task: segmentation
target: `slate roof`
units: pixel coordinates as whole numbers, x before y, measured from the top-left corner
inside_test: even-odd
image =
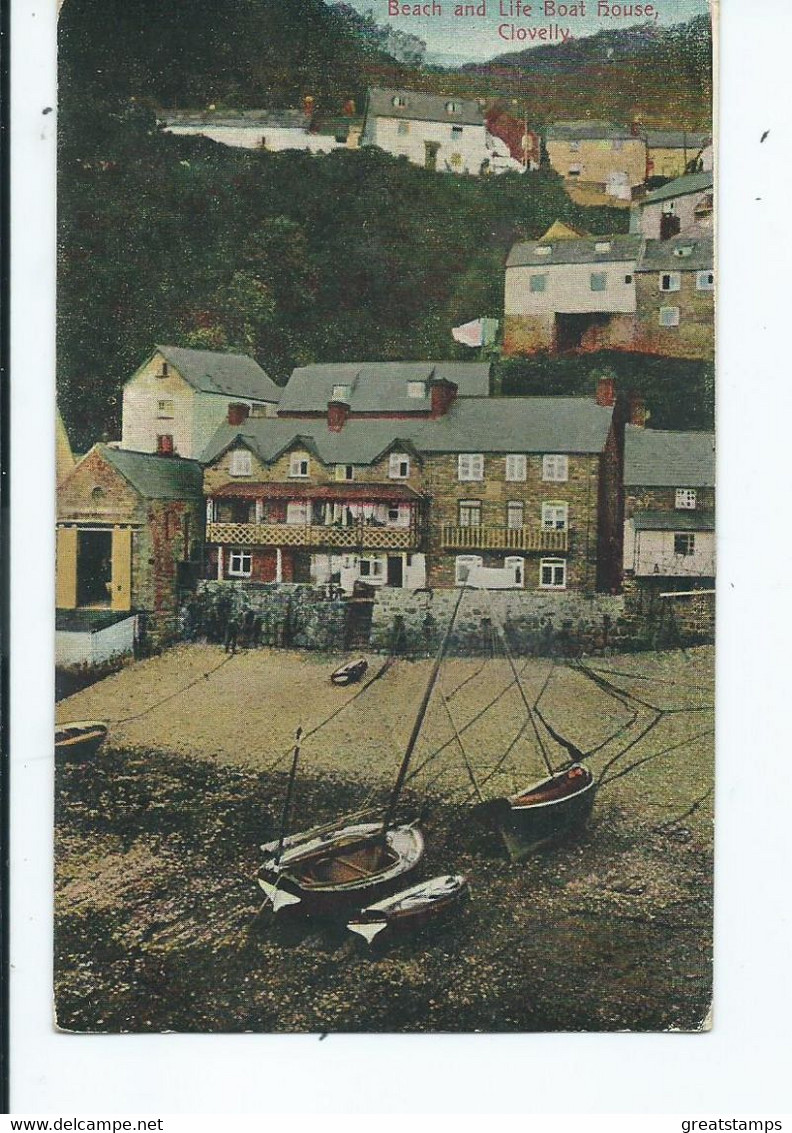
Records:
[[[410,398],[407,393],[407,383],[411,381],[427,382],[432,378],[444,378],[457,384],[459,397],[488,397],[489,391],[490,363],[441,362],[363,362],[316,364],[295,369],[280,396],[279,412],[325,412],[335,385],[351,386],[348,402],[351,412],[372,413],[382,412],[425,413],[430,409],[430,398]]]
[[[715,531],[715,516],[713,511],[681,510],[670,511],[646,510],[636,512],[632,518],[635,530],[646,530],[683,532],[688,531]]]
[[[313,451],[325,464],[344,463],[371,464],[390,450],[406,445],[419,454],[442,453],[597,453],[603,450],[612,421],[613,408],[598,406],[592,398],[552,397],[504,398],[457,400],[445,416],[435,419],[350,419],[338,433],[328,430],[326,421],[257,419],[246,421],[243,426],[221,425],[201,456],[201,464],[209,464],[239,439],[262,460],[270,464],[294,443]]]
[[[256,127],[260,126],[277,127],[293,129],[307,129],[311,120],[301,109],[289,109],[271,110],[263,109],[241,110],[230,110],[226,109],[218,113],[205,110],[162,110],[157,112],[158,121],[167,126],[182,125],[239,127],[244,126]]]
[[[667,149],[686,149],[691,151],[691,156],[695,156],[695,153],[705,147],[710,142],[710,135],[702,133],[693,133],[680,130],[647,130],[645,135],[647,144],[650,148]]]
[[[656,430],[627,425],[625,432],[625,459],[624,484],[631,486],[715,487],[715,449],[714,434],[710,432],[689,432]]]
[[[485,126],[484,114],[477,101],[452,95],[439,95],[404,89],[372,88],[368,92],[366,116],[381,117]],[[403,99],[406,106],[395,106],[392,101],[396,97]],[[446,108],[451,102],[457,108],[452,112]]]
[[[643,199],[638,202],[641,207],[650,204],[673,198],[704,191],[713,187],[713,174],[711,170],[697,173],[684,175],[669,182],[665,185],[647,194]]]
[[[149,453],[144,453],[98,445],[100,453],[131,485],[145,499],[190,499],[202,497],[202,468],[198,462],[177,457],[167,457]]]
[[[713,270],[713,238],[711,234],[688,232],[666,241],[647,240],[636,265],[636,272],[645,272],[670,270],[683,271]]]
[[[194,389],[204,392],[267,402],[279,402],[282,391],[253,359],[244,354],[200,350],[157,344],[156,349]]]
[[[547,141],[563,141],[609,139],[629,139],[639,141],[644,141],[642,137],[633,133],[629,127],[605,121],[591,120],[562,121],[548,126],[545,132]]]
[[[523,266],[539,266],[551,264],[615,262],[625,262],[635,260],[640,250],[642,237],[636,234],[590,237],[583,239],[563,239],[550,243],[545,243],[544,239],[537,241],[517,243],[511,248],[506,264],[507,268]],[[594,247],[598,244],[610,244],[609,251],[597,252]],[[536,250],[541,247],[550,247],[550,252],[542,254]]]

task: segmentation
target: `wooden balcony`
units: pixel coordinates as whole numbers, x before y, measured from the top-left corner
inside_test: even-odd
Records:
[[[413,550],[418,548],[420,541],[418,531],[413,527],[388,527],[365,524],[343,527],[324,525],[235,523],[231,522],[219,523],[207,524],[206,539],[208,543],[236,546],[262,546],[352,550]]]
[[[462,526],[442,524],[441,543],[445,549],[507,550],[521,552],[566,552],[568,548],[568,534],[566,530],[548,530],[536,527],[525,527],[511,528],[503,526]]]

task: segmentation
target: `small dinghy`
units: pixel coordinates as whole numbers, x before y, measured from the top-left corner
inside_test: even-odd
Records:
[[[498,801],[498,819],[503,839],[512,860],[520,860],[533,851],[575,833],[584,825],[590,814],[595,799],[595,780],[590,770],[578,762],[568,768],[551,774],[512,796]]]
[[[339,667],[331,674],[331,680],[335,685],[344,686],[358,682],[364,677],[368,669],[368,663],[363,657]]]
[[[377,935],[387,928],[396,931],[414,931],[445,917],[469,897],[469,886],[466,878],[461,875],[442,875],[397,893],[365,908],[348,922],[347,927],[371,944]]]
[[[105,723],[97,721],[79,721],[65,723],[55,726],[55,754],[67,760],[74,761],[84,761],[94,756],[98,751],[107,737],[108,728]]]
[[[423,856],[424,842],[420,830],[416,826],[392,825],[384,832],[381,822],[346,826],[308,839],[300,835],[263,845],[261,849],[268,856],[258,870],[257,881],[276,912],[284,906],[300,904],[305,915],[322,916],[361,907],[365,901],[395,888],[408,873],[415,869]]]

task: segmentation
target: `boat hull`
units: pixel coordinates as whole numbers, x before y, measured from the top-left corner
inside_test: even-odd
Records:
[[[461,875],[444,875],[419,884],[391,896],[365,908],[348,922],[347,927],[371,943],[384,930],[397,933],[417,931],[446,917],[461,905],[469,896],[469,886],[466,878]]]
[[[415,826],[394,826],[388,830],[383,843],[380,823],[369,823],[346,827],[316,836],[295,835],[285,840],[282,854],[277,858],[277,843],[266,843],[261,849],[270,856],[262,863],[257,875],[258,883],[276,912],[286,906],[298,906],[301,913],[311,916],[329,916],[348,913],[395,891],[418,865],[423,856],[424,844],[420,831]]]
[[[96,755],[108,735],[108,725],[98,721],[76,721],[57,725],[55,729],[55,753],[57,757],[70,762],[83,762]]]
[[[501,833],[510,857],[514,861],[522,860],[534,851],[570,836],[582,828],[591,813],[595,797],[596,783],[590,771],[581,765],[577,764],[567,770],[548,777],[505,800],[499,811],[498,819]]]
[[[358,682],[364,677],[368,669],[368,662],[362,658],[361,660],[347,664],[334,671],[331,675],[331,680],[335,685],[344,686]]]

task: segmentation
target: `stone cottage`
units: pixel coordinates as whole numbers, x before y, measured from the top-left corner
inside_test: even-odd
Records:
[[[602,121],[585,120],[554,123],[546,128],[545,144],[550,164],[569,186],[574,184],[593,188],[617,199],[629,201],[634,194],[634,190],[646,181],[647,145],[637,125],[628,127]]]

